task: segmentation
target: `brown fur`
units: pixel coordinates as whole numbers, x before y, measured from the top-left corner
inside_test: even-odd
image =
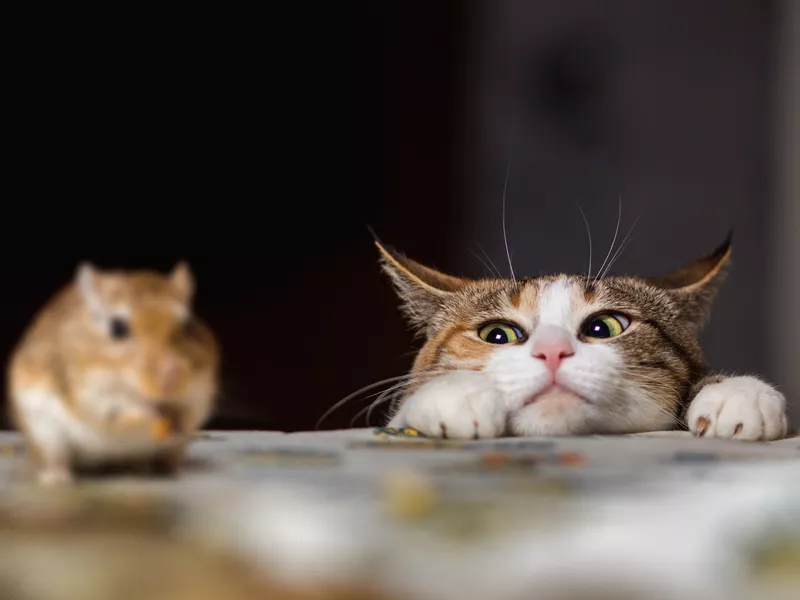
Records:
[[[439,273],[377,243],[384,271],[389,275],[402,301],[402,308],[411,325],[425,341],[412,366],[412,373],[420,375],[454,369],[480,369],[497,346],[481,342],[476,333],[481,324],[493,321],[511,321],[529,332],[534,323],[527,321],[537,312],[540,292],[546,284],[564,277],[576,292],[572,296],[572,309],[586,317],[603,312],[618,311],[631,317],[631,327],[613,339],[584,339],[584,342],[614,344],[625,363],[629,379],[638,382],[641,392],[677,417],[699,389],[695,386],[709,373],[697,335],[708,319],[713,301],[724,278],[732,241],[729,235],[725,242],[713,252],[692,262],[663,278],[611,276],[592,282],[583,275],[553,275],[521,280],[457,278]],[[409,386],[406,395],[417,387]]]
[[[20,394],[27,389],[46,390],[58,397],[73,416],[92,427],[110,434],[130,432],[132,426],[151,430],[156,438],[165,435],[186,440],[207,419],[208,411],[184,400],[191,388],[193,394],[211,398],[216,394],[219,365],[219,348],[211,331],[190,312],[194,283],[188,265],[181,263],[167,276],[154,272],[100,271],[87,265],[82,266],[77,277],[54,296],[36,315],[15,349],[8,367],[8,391],[12,421],[26,437],[34,466],[41,467],[45,461],[30,433],[30,426],[19,407]],[[156,408],[156,418],[137,424],[100,418],[81,397],[81,391],[98,378],[121,386]],[[94,314],[91,299],[96,299],[109,314],[120,306],[130,311],[127,318],[131,333],[129,339],[115,341]],[[155,459],[175,471],[183,455],[185,443],[178,443]],[[166,360],[174,367],[174,376],[167,380],[160,373]],[[91,289],[90,300],[80,282],[85,280]]]

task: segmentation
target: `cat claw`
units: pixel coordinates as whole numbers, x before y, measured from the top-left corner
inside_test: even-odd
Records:
[[[771,441],[785,437],[788,427],[785,410],[785,398],[780,392],[771,386],[753,377],[742,376],[728,378],[718,383],[708,385],[701,390],[691,403],[687,415],[688,427],[693,434],[699,437],[712,437],[752,441]]]

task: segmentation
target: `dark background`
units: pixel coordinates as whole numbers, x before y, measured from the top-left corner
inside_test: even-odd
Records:
[[[197,312],[215,329],[223,346],[224,392],[211,428],[310,429],[330,404],[361,386],[405,372],[413,349],[389,285],[379,273],[368,225],[383,239],[422,261],[465,275],[482,275],[477,243],[505,270],[499,209],[506,161],[513,158],[508,197],[509,235],[518,272],[585,269],[587,244],[575,200],[584,208],[595,232],[595,266],[606,253],[622,194],[626,208],[623,234],[641,208],[646,208],[619,269],[661,271],[714,247],[732,227],[736,230],[736,276],[708,336],[714,366],[768,372],[767,334],[763,328],[738,326],[737,314],[758,314],[765,300],[769,141],[770,69],[775,13],[771,3],[754,1],[670,2],[403,2],[271,5],[251,14],[64,14],[30,15],[21,21],[7,93],[14,108],[7,113],[10,142],[0,263],[5,305],[0,314],[0,353],[4,360],[35,311],[72,276],[78,260],[90,259],[100,266],[168,269],[179,259],[188,259],[198,279]],[[364,401],[334,412],[323,427],[345,427]]]

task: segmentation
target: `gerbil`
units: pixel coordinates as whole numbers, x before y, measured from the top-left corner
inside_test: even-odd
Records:
[[[192,434],[208,420],[218,388],[219,348],[212,332],[191,313],[195,282],[187,263],[180,262],[168,275],[147,271],[103,271],[88,263],[79,265],[73,281],[52,298],[36,316],[11,356],[7,379],[12,422],[23,433],[34,468],[42,484],[71,483],[78,468],[130,463],[172,473],[179,469]]]

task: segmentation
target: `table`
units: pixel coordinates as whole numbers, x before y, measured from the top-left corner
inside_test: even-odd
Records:
[[[14,433],[0,434],[0,598],[33,600],[115,598],[193,599],[232,598],[373,598],[425,600],[647,598],[760,599],[800,597],[800,435],[767,444],[695,438],[684,432],[659,432],[637,435],[459,441],[426,439],[383,430],[355,429],[319,432],[202,432],[192,444],[187,468],[179,477],[162,479],[122,475],[88,479],[67,490],[41,490],[26,473],[21,439]]]

